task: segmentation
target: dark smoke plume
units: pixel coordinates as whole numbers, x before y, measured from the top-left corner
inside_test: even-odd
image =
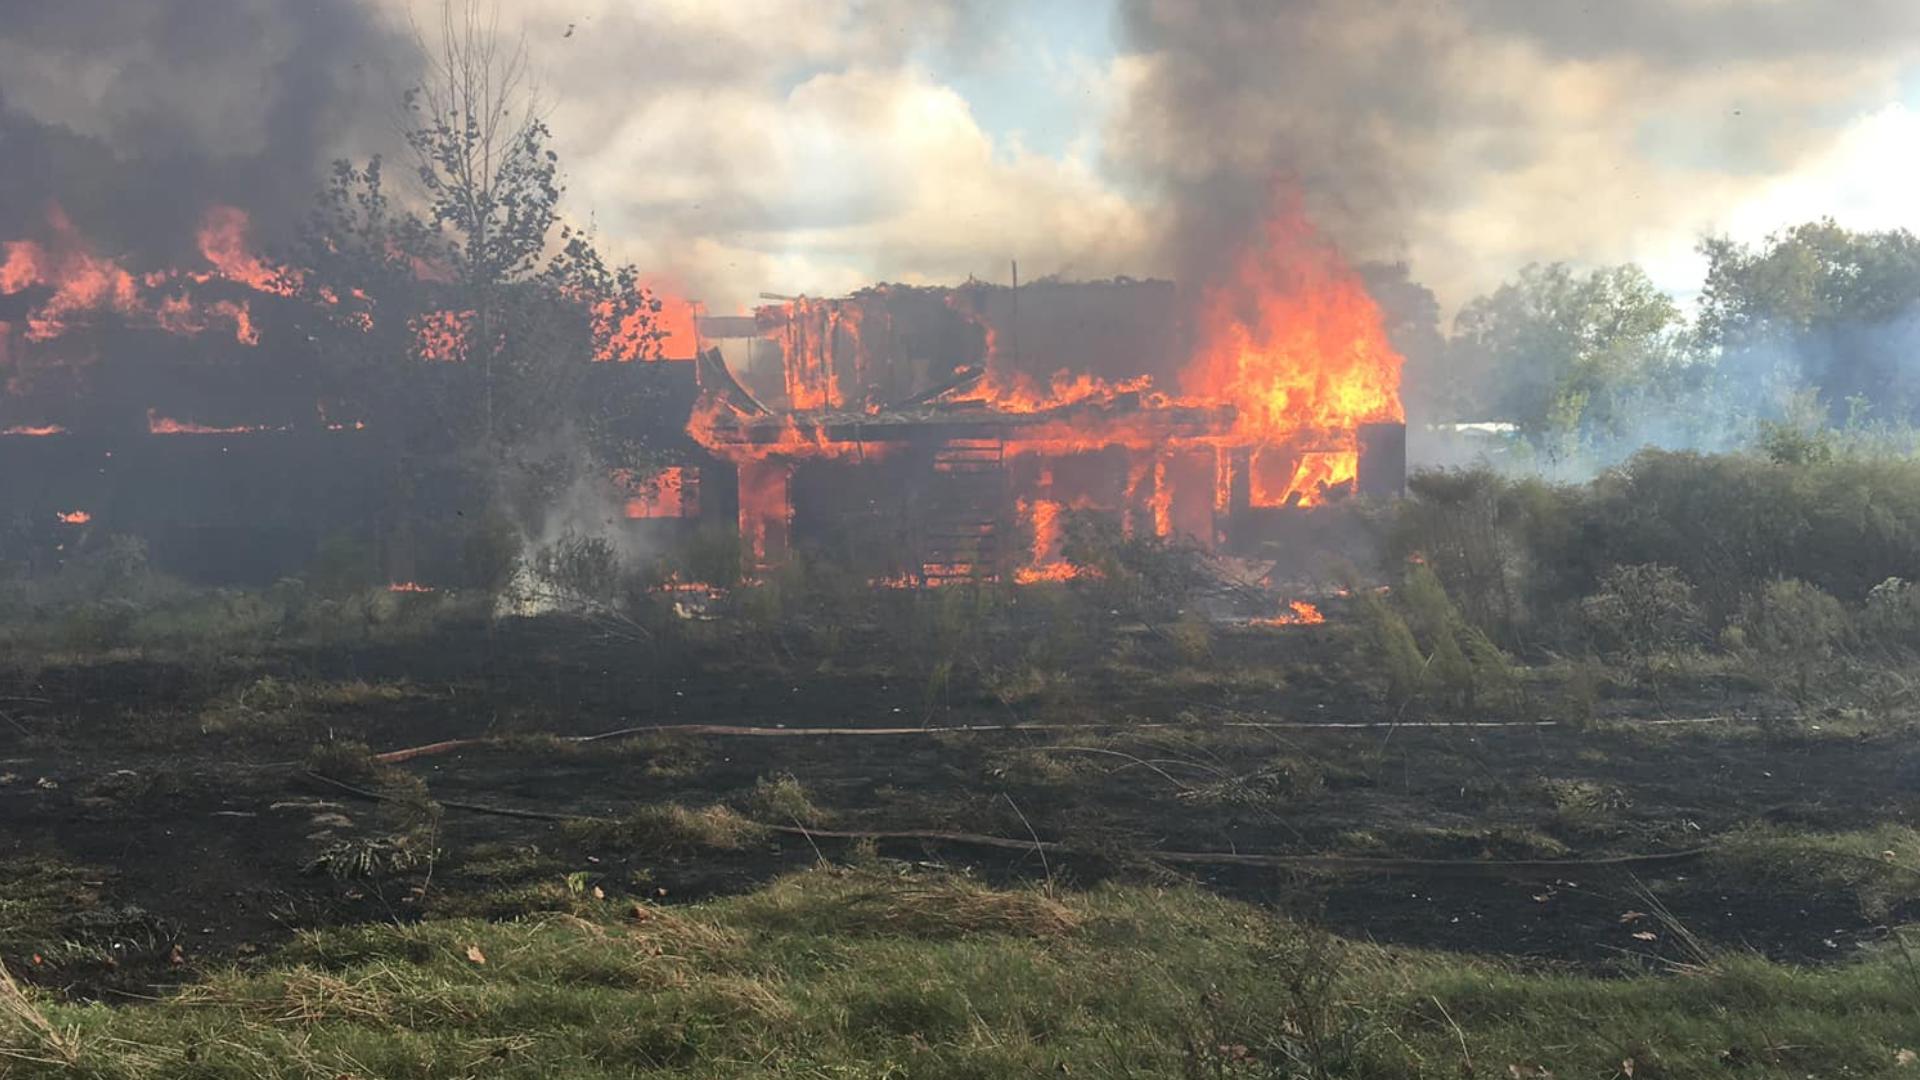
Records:
[[[333,156],[365,153],[389,140],[392,102],[413,71],[407,40],[360,0],[0,0],[0,237],[30,234],[40,224],[49,200],[57,200],[86,234],[108,248],[169,262],[191,248],[194,229],[207,205],[222,202],[246,209],[267,234],[300,219]]]
[[[1171,197],[1175,210],[1162,259],[1183,280],[1201,279],[1247,230],[1276,180],[1299,188],[1313,217],[1358,259],[1400,259],[1422,216],[1498,195],[1502,183],[1565,184],[1569,201],[1579,200],[1579,176],[1528,176],[1566,132],[1606,121],[1656,126],[1687,109],[1688,150],[1709,153],[1730,174],[1780,172],[1827,133],[1837,108],[1885,98],[1879,65],[1920,45],[1920,5],[1907,0],[1866,0],[1838,8],[1824,0],[1615,0],[1605,3],[1548,3],[1532,0],[1121,0],[1121,33],[1144,67],[1110,142],[1116,162]],[[1596,76],[1575,94],[1551,97],[1543,79],[1575,69],[1590,64]],[[1586,214],[1618,215],[1621,229],[1646,224],[1647,204],[1581,206]],[[1529,220],[1527,227],[1551,238],[1568,224]],[[1589,161],[1585,168],[1602,174],[1616,162]],[[1428,275],[1455,268],[1422,266]]]

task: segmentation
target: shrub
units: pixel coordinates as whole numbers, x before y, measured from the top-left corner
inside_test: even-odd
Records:
[[[1738,621],[1746,643],[1760,662],[1759,673],[1772,678],[1784,669],[1792,676],[1795,696],[1803,700],[1807,697],[1814,674],[1832,663],[1851,631],[1847,611],[1837,599],[1807,582],[1790,579],[1771,581],[1747,602]]]
[[[1077,582],[1101,608],[1139,619],[1151,626],[1172,622],[1188,606],[1192,596],[1207,580],[1197,547],[1151,535],[1125,536],[1118,522],[1106,514],[1078,512],[1067,515],[1061,552],[1066,561],[1084,570]]]
[[[570,837],[578,843],[638,854],[675,855],[708,850],[739,850],[765,837],[766,829],[722,805],[693,809],[673,804],[641,806],[620,820],[568,822],[566,829]]]
[[[1637,659],[1699,640],[1705,616],[1693,598],[1693,587],[1675,568],[1654,564],[1632,564],[1612,567],[1602,576],[1599,591],[1582,599],[1579,607],[1581,618],[1595,645],[1608,654]]]
[[[1869,591],[1860,614],[1858,628],[1862,637],[1883,648],[1911,651],[1920,650],[1920,589],[1916,589],[1910,581],[1899,577],[1889,577]]]
[[[761,777],[756,783],[750,798],[750,808],[755,815],[764,821],[776,824],[796,823],[803,826],[820,826],[827,820],[828,814],[814,803],[803,784],[789,772],[773,777]]]
[[[1360,623],[1387,679],[1389,697],[1395,702],[1405,704],[1419,693],[1425,675],[1426,661],[1405,619],[1383,599],[1369,591],[1360,593]]]

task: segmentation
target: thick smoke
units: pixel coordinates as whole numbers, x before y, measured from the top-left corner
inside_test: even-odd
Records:
[[[1448,309],[1492,287],[1526,263],[1567,260],[1600,264],[1684,254],[1691,238],[1722,227],[1716,217],[1830,145],[1844,116],[1899,97],[1901,69],[1920,54],[1920,6],[1905,0],[1868,0],[1839,9],[1820,0],[1630,0],[1601,4],[1542,3],[1531,0],[1120,0],[1122,39],[1135,54],[1128,101],[1108,135],[1109,156],[1167,203],[1158,263],[1184,282],[1207,281],[1248,238],[1276,182],[1297,189],[1316,223],[1357,261],[1407,262]],[[1436,352],[1409,357],[1408,404],[1414,419],[1433,415],[1420,390],[1447,382]]]
[[[412,78],[412,54],[387,20],[358,0],[81,0],[70,3],[0,0],[0,236],[30,235],[40,224],[49,201],[57,200],[84,232],[106,247],[169,262],[191,248],[194,227],[210,202],[248,209],[261,228],[272,231],[300,219],[333,156],[377,149],[390,140],[394,95]]]

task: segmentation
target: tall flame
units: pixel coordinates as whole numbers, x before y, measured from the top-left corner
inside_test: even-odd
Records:
[[[1403,360],[1388,340],[1381,312],[1359,277],[1307,221],[1298,197],[1283,191],[1262,231],[1263,243],[1246,247],[1233,262],[1231,275],[1208,291],[1202,304],[1203,341],[1183,375],[1184,389],[1192,397],[1229,402],[1237,409],[1232,442],[1259,447],[1284,447],[1304,432],[1341,432],[1351,445],[1303,458],[1287,485],[1253,484],[1255,505],[1318,504],[1326,487],[1351,482],[1357,474],[1359,424],[1405,419],[1398,392]]]

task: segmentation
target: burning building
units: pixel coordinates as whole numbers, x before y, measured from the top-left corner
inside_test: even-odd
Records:
[[[738,377],[712,352],[700,359],[701,398],[689,427],[697,441],[738,469],[739,530],[755,564],[777,564],[795,544],[831,549],[890,578],[934,583],[955,578],[1060,579],[1075,573],[1061,552],[1067,513],[1103,512],[1128,533],[1183,539],[1209,548],[1251,546],[1273,520],[1353,495],[1397,495],[1405,477],[1405,427],[1398,393],[1401,359],[1387,339],[1379,311],[1355,274],[1295,215],[1281,214],[1220,281],[1191,297],[1163,281],[1041,282],[1003,288],[976,282],[954,288],[880,286],[837,300],[793,299],[759,309],[752,330],[771,347],[750,350]]]
[[[1072,576],[1062,548],[1072,514],[1104,514],[1124,531],[1231,549],[1251,547],[1299,513],[1349,496],[1397,494],[1405,472],[1399,360],[1363,283],[1295,214],[1281,213],[1211,283],[1189,290],[1151,279],[941,287],[880,285],[837,299],[782,298],[747,317],[669,319],[672,349],[653,348],[617,310],[584,304],[593,359],[682,361],[584,364],[532,423],[595,415],[618,437],[650,447],[650,468],[611,471],[607,525],[667,541],[710,521],[737,522],[749,570],[779,563],[798,546],[820,550],[879,579],[923,583],[990,578],[1031,582]],[[477,330],[472,312],[434,308],[397,323],[355,288],[320,286],[251,252],[244,216],[216,208],[203,223],[199,268],[136,273],[92,251],[63,218],[51,219],[48,243],[9,242],[0,274],[0,360],[8,380],[0,408],[0,499],[34,546],[57,551],[81,529],[141,535],[161,567],[206,580],[262,582],[302,571],[333,534],[372,536],[392,581],[458,582],[462,537],[487,495],[418,418],[425,396],[457,392]],[[312,358],[316,318],[373,358],[359,386]],[[740,342],[732,365],[703,338]],[[431,291],[431,267],[407,276]]]

